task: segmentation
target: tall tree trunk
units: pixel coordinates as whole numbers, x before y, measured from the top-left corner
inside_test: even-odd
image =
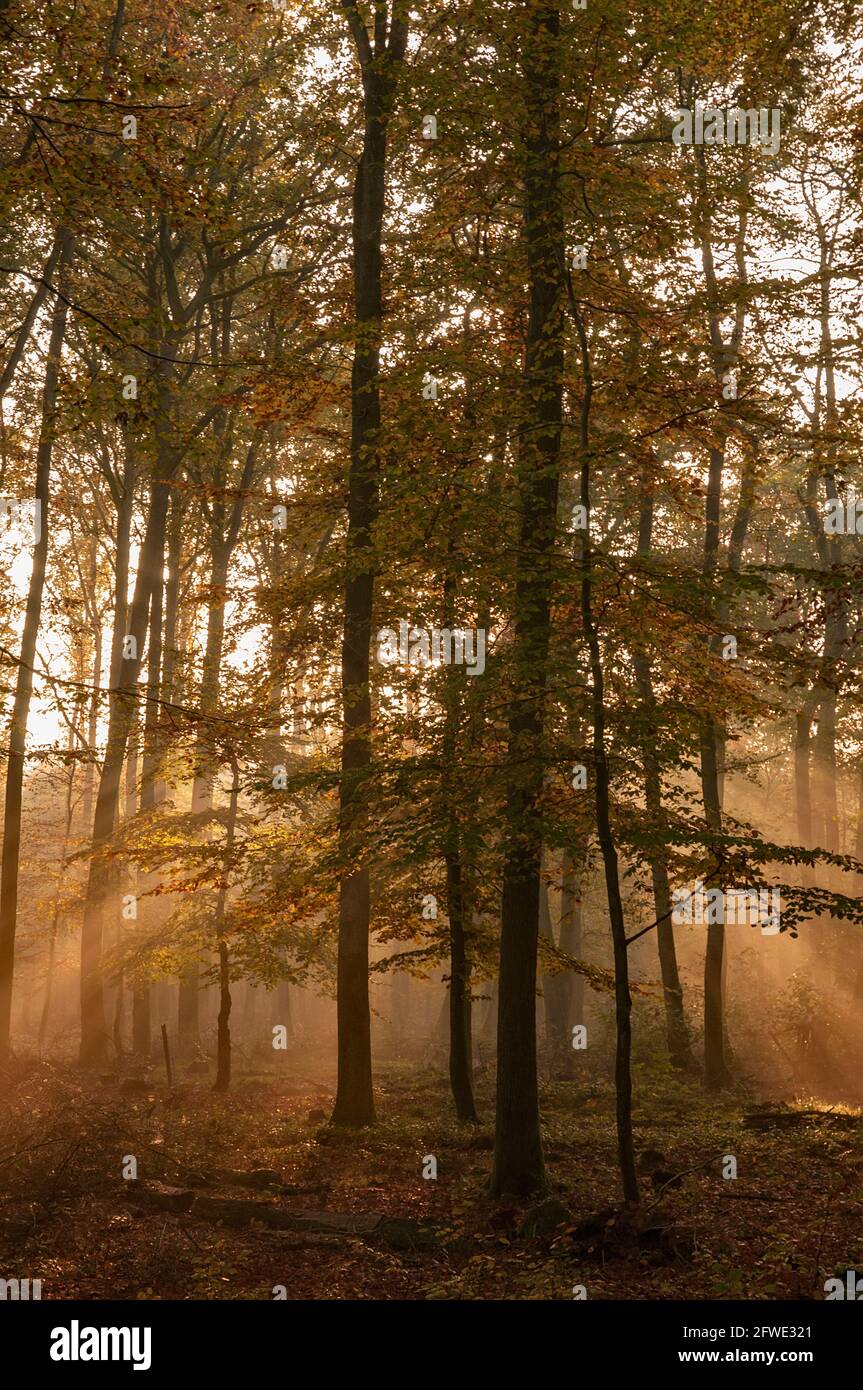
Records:
[[[470,968],[466,952],[465,915],[465,898],[460,855],[457,848],[447,852],[446,859],[450,952],[449,1029],[449,1077],[458,1120],[475,1123],[477,1116],[473,1090],[471,1018]]]
[[[164,611],[164,631],[162,647],[162,663],[161,684],[162,698],[170,728],[171,708],[176,699],[178,680],[177,669],[180,650],[178,633],[182,562],[183,525],[184,515],[183,494],[175,489],[172,494],[166,558],[167,578],[165,582]],[[157,800],[164,800],[163,787]]]
[[[283,979],[278,982],[275,993],[275,1008],[273,1012],[273,1024],[283,1026],[286,1030],[287,1040],[292,1041],[294,1037],[294,1023],[290,981]]]
[[[488,997],[482,1020],[479,1036],[479,1041],[493,1051],[496,1047],[498,1022],[499,1002],[499,979],[496,973],[488,983]]]
[[[355,341],[351,385],[352,408],[341,678],[343,720],[339,828],[341,866],[337,984],[338,1079],[333,1122],[361,1126],[375,1122],[372,1074],[368,968],[370,916],[369,869],[363,860],[361,843],[366,820],[365,800],[372,763],[370,673],[370,648],[375,564],[373,528],[379,512],[380,353],[382,305],[382,232],[386,185],[387,132],[394,101],[397,69],[405,54],[408,30],[402,3],[393,3],[387,40],[385,4],[377,6],[373,42],[355,5],[345,0],[344,6],[362,68],[364,135],[354,183],[352,232],[355,317]]]
[[[545,772],[544,721],[551,626],[550,617],[560,465],[564,347],[564,233],[560,181],[560,6],[535,0],[526,9],[523,50],[526,106],[525,151],[525,232],[529,282],[529,305],[518,473],[521,513],[514,612],[513,683],[509,720],[508,771],[500,946],[496,1129],[491,1191],[497,1196],[542,1191],[546,1185],[539,1117],[536,1034],[537,947],[542,837],[541,798]]]
[[[466,926],[468,908],[462,852],[457,790],[453,780],[453,772],[457,762],[458,727],[460,714],[459,673],[455,665],[450,663],[444,677],[445,709],[442,755],[446,802],[444,841],[450,952],[449,1020],[449,1073],[452,1093],[458,1119],[465,1122],[476,1122],[477,1116],[473,1090],[471,989]],[[455,579],[448,573],[444,582],[442,628],[450,632],[455,626]],[[454,527],[450,531],[449,556],[453,550]]]
[[[543,976],[546,1034],[550,1075],[553,1080],[571,1080],[575,1073],[572,1039],[574,1025],[583,1023],[584,997],[584,980],[582,975],[568,970],[559,970]],[[567,849],[563,858],[560,923],[557,945],[561,951],[574,959],[580,959],[582,950],[582,907],[571,854]],[[553,942],[554,936],[546,889],[541,900],[540,933]]]
[[[249,446],[233,505],[228,516],[222,494],[226,484],[228,463],[233,441],[225,419],[220,416],[215,429],[220,454],[214,476],[214,499],[210,516],[210,576],[207,631],[198,703],[199,721],[192,795],[192,812],[201,816],[212,808],[216,765],[214,760],[212,719],[218,714],[225,629],[225,609],[230,561],[238,540],[247,491],[253,478],[258,446],[255,437]],[[180,977],[178,996],[178,1021],[180,1055],[188,1055],[200,1048],[200,991],[199,968],[195,962]]]
[[[201,720],[198,733],[192,795],[192,812],[203,815],[212,808],[215,771],[212,748],[212,733],[208,723],[218,708],[220,676],[224,638],[224,612],[229,557],[221,534],[223,527],[219,520],[214,522],[211,538],[211,565],[207,630],[198,703]],[[200,1049],[200,970],[197,962],[189,966],[180,977],[178,995],[178,1047],[181,1056],[190,1056]]]
[[[854,855],[859,862],[863,862],[863,760],[858,764],[857,777],[857,815],[855,832]],[[858,939],[853,947],[857,962],[857,966],[854,976],[853,992],[855,1001],[859,1004],[863,1001],[863,950]],[[858,895],[863,894],[863,875],[856,875]]]
[[[139,806],[143,813],[151,812],[159,802],[158,775],[161,751],[160,729],[161,721],[161,676],[163,645],[163,616],[164,590],[163,571],[159,567],[152,590],[147,651],[147,690],[144,723]],[[133,987],[133,1052],[149,1055],[151,1044],[151,986],[144,980],[138,980]],[[147,873],[142,882],[143,898],[139,914],[145,928],[157,910],[154,900],[147,895],[154,885],[156,877]],[[119,986],[122,991],[122,975]]]
[[[650,852],[649,856],[665,1014],[667,1043],[670,1059],[674,1066],[687,1069],[693,1065],[673,932],[672,903],[666,849],[660,847]],[[645,734],[642,745],[645,803],[650,825],[658,832],[665,828],[666,821],[662,798],[661,771],[655,748],[657,706],[653,688],[650,660],[643,650],[636,650],[634,664],[636,681],[645,717]],[[652,543],[653,513],[653,494],[649,480],[645,479],[639,526],[637,555],[649,555]]]
[[[138,986],[133,990],[132,1007],[132,1050],[138,1056],[146,1059],[150,1056],[152,1044],[151,991],[147,986]]]
[[[48,293],[55,271],[61,271],[69,259],[71,240],[68,229],[60,227],[55,233],[51,250],[44,266],[42,275],[35,289],[24,318],[21,324],[0,376],[0,399],[6,396],[23,357],[39,311]]]
[[[230,1017],[232,1006],[230,987],[230,965],[228,945],[224,932],[228,879],[234,845],[239,789],[239,767],[236,757],[232,757],[232,780],[226,826],[225,859],[223,874],[216,901],[215,920],[219,968],[219,997],[220,1003],[217,1024],[217,1073],[213,1088],[217,1092],[224,1092],[229,1089],[231,1077],[231,1050]]]
[[[584,520],[580,561],[580,605],[583,629],[588,651],[591,682],[590,698],[597,835],[602,857],[613,948],[615,991],[616,1052],[615,1057],[616,1120],[618,1158],[625,1201],[639,1202],[632,1124],[631,1031],[631,1002],[628,949],[615,839],[611,823],[611,778],[605,743],[605,680],[599,635],[593,609],[593,552],[591,528],[591,415],[593,396],[593,378],[589,340],[581,307],[574,294],[571,277],[567,275],[568,301],[575,321],[582,369],[582,395],[579,424],[580,500]]]
[[[839,851],[839,825],[836,747],[837,704],[843,681],[843,667],[848,641],[848,626],[845,596],[840,592],[834,593],[827,588],[824,594],[825,628],[822,700],[819,707],[817,732],[813,744],[813,770],[814,808],[818,816],[818,838],[823,847],[834,853]],[[836,500],[837,443],[841,433],[837,404],[835,353],[833,339],[831,292],[834,269],[832,262],[835,245],[816,211],[820,255],[819,274],[819,379],[823,368],[824,437],[826,458],[818,462],[824,472],[826,497]],[[838,538],[824,536],[821,547],[832,566],[841,567],[842,555]],[[841,890],[841,877],[832,865],[824,875],[831,888]],[[820,390],[817,412],[820,418]]]
[[[132,820],[137,813],[139,801],[139,754],[141,750],[141,730],[136,720],[129,737],[125,773],[125,790],[123,816],[125,820]],[[112,1038],[116,1059],[121,1058],[125,1051],[123,1039],[125,974],[122,963],[117,971],[113,1009]],[[124,864],[119,860],[114,863],[114,880],[123,883],[123,892],[140,899],[139,882],[141,878],[138,867],[128,861]],[[109,942],[114,944],[121,961],[125,954],[124,921],[119,914],[114,922],[108,922],[107,933]],[[110,1013],[110,1005],[106,1003],[106,1015]],[[138,917],[143,909],[141,903],[138,908]],[[148,992],[149,986],[144,985],[144,990]]]
[[[561,950],[574,959],[581,960],[583,952],[583,902],[581,886],[577,878],[572,852],[564,849],[563,864],[559,945]],[[568,982],[567,999],[569,1008],[566,1016],[565,1033],[567,1040],[567,1049],[571,1053],[572,1034],[573,1026],[584,1022],[585,981],[582,974],[563,975],[563,979]]]
[[[736,365],[742,323],[738,312],[731,349],[726,346],[722,336],[719,289],[716,275],[712,238],[712,216],[704,149],[698,146],[695,150],[697,192],[696,197],[696,227],[708,300],[708,320],[713,370],[720,400],[725,371]],[[722,1089],[730,1079],[725,1057],[724,1009],[723,998],[725,931],[724,921],[708,923],[704,971],[704,1036],[705,1082],[709,1090]],[[720,548],[720,523],[727,429],[726,419],[719,410],[716,418],[720,444],[710,448],[706,495],[702,574],[705,581],[711,580],[718,569]],[[720,725],[710,713],[702,719],[700,730],[700,772],[705,819],[708,832],[718,834],[722,831],[722,758],[724,744]],[[714,635],[707,644],[711,653],[718,651],[719,641]],[[715,884],[724,889],[721,866]]]
[[[67,780],[64,820],[64,830],[59,862],[59,878],[52,908],[48,958],[45,987],[38,1031],[38,1056],[43,1056],[52,1001],[57,937],[61,906],[61,889],[63,876],[66,870],[66,856],[70,838],[74,811],[73,797],[75,778],[75,763],[70,762]],[[70,731],[67,746],[67,752],[71,753],[76,743],[77,728]]]
[[[582,551],[581,613],[590,662],[596,819],[598,836],[603,862],[613,946],[615,989],[616,1048],[615,1059],[616,1117],[618,1156],[625,1200],[638,1203],[639,1192],[635,1161],[632,1125],[631,1034],[631,998],[629,980],[628,948],[620,887],[618,862],[610,814],[610,776],[605,746],[605,709],[604,676],[600,645],[592,607],[592,552],[590,528],[590,484],[589,425],[592,390],[589,351],[583,321],[579,312],[577,317],[584,375],[584,391],[581,418],[581,502],[586,520]]]
[[[136,707],[137,688],[154,584],[162,571],[168,498],[167,475],[160,470],[152,480],[147,527],[139,558],[135,589],[126,636],[132,637],[134,654],[124,659],[122,641],[111,668],[120,672],[112,693],[106,750],[101,773],[94,818],[93,841],[82,925],[81,1034],[80,1062],[84,1066],[104,1066],[107,1056],[107,1044],[101,964],[104,902],[111,882],[110,866],[105,853],[116,822],[121,778],[128,736]]]
[[[8,757],[6,773],[2,858],[0,862],[0,1063],[8,1056],[10,1045],[11,1013],[17,915],[23,791],[27,730],[32,695],[37,636],[40,626],[48,549],[50,485],[50,472],[57,425],[56,413],[62,349],[66,330],[67,304],[58,297],[53,310],[41,404],[41,425],[37,448],[34,496],[38,512],[39,536],[34,545],[33,558],[8,738]],[[68,234],[60,260],[64,266],[72,253],[72,237]]]
[[[810,769],[810,749],[811,729],[815,706],[813,698],[807,697],[795,720],[794,759],[794,781],[796,824],[799,846],[808,849],[816,848],[813,836]],[[810,865],[803,865],[800,872],[803,886],[812,886],[816,880],[813,870]]]
[[[708,922],[704,972],[704,1014],[705,1084],[709,1090],[720,1090],[729,1084],[730,1077],[725,1054],[724,999],[723,995],[725,930],[724,921]],[[722,832],[722,819],[719,782],[719,744],[715,722],[707,719],[701,729],[701,781],[707,829],[718,834]],[[725,886],[721,873],[716,882],[721,889]]]
[[[835,687],[825,692],[819,708],[817,730],[812,744],[813,760],[813,785],[815,809],[818,817],[818,844],[832,853],[838,853],[840,848],[836,750],[837,710],[837,691]],[[837,878],[836,871],[830,868],[824,876],[832,886],[839,888],[841,880]]]
[[[554,988],[561,975],[557,972],[545,972],[541,980],[544,1011],[546,1052],[549,1076],[554,1079],[558,1076],[569,1076],[566,1068],[568,1060],[564,1031],[565,1026],[563,1012],[566,1001],[563,992]],[[556,945],[551,916],[548,885],[541,881],[539,911],[539,938],[552,946]]]
[[[103,635],[98,606],[98,544],[95,532],[91,540],[88,577],[92,604],[91,618],[93,647],[92,672],[92,689],[90,697],[87,730],[87,743],[88,759],[85,767],[81,818],[84,834],[89,835],[92,829],[93,802],[95,786],[95,761],[97,753],[99,705],[102,672],[102,645]]]
[[[726,289],[718,284],[713,245],[713,207],[704,147],[693,146],[695,165],[695,236],[699,245],[707,300],[707,324],[718,405],[713,425],[718,442],[710,447],[706,496],[702,573],[706,592],[719,567],[722,494],[727,442],[737,410],[733,403],[726,411],[724,385],[739,364],[749,302],[746,257],[746,241],[750,203],[750,171],[744,163],[738,187],[736,231],[734,245],[737,295],[731,311],[734,323],[727,343],[723,335],[723,320],[729,312]],[[704,1036],[705,1082],[709,1090],[720,1090],[731,1081],[726,1059],[723,985],[725,974],[725,924],[721,921],[708,924],[704,972]],[[708,711],[702,719],[700,731],[700,769],[705,821],[708,833],[719,836],[723,829],[722,811],[726,733],[721,722]],[[738,569],[753,501],[754,471],[747,467],[742,481],[740,501],[729,545],[729,569]],[[720,851],[714,884],[724,891],[723,856]],[[716,623],[724,625],[729,615],[721,602],[715,612]],[[717,654],[721,638],[716,634],[706,643],[710,653]],[[742,434],[747,435],[746,425],[739,425]]]

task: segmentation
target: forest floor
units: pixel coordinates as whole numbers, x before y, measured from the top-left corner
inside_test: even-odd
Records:
[[[707,1099],[697,1084],[637,1073],[635,1122],[638,1151],[656,1150],[654,1178],[643,1180],[644,1230],[634,1236],[606,1219],[619,1199],[611,1086],[549,1083],[542,1088],[544,1142],[552,1194],[572,1216],[544,1236],[518,1233],[529,1203],[496,1205],[485,1193],[493,1143],[489,1117],[476,1127],[456,1124],[444,1081],[419,1065],[382,1063],[378,1070],[378,1126],[359,1132],[335,1131],[327,1124],[333,1087],[307,1078],[324,1072],[320,1057],[287,1055],[282,1071],[238,1073],[230,1094],[216,1096],[203,1077],[182,1078],[171,1093],[155,1071],[138,1083],[103,1077],[84,1078],[69,1066],[18,1062],[0,1078],[0,1278],[42,1278],[42,1299],[271,1299],[279,1285],[288,1299],[572,1299],[577,1285],[592,1299],[822,1299],[824,1279],[845,1268],[863,1269],[863,1116],[845,1109],[743,1125],[752,1098]],[[428,1248],[396,1248],[376,1233],[305,1234],[253,1224],[236,1226],[190,1211],[156,1209],[121,1173],[132,1155],[140,1177],[183,1188],[179,1173],[210,1171],[206,1197],[251,1200],[282,1212],[370,1213],[409,1219],[434,1232]],[[270,1169],[301,1193],[243,1189],[212,1177],[212,1170]],[[481,1115],[492,1116],[491,1078],[477,1083]],[[737,1159],[737,1179],[721,1176],[726,1154]],[[437,1179],[423,1178],[424,1159],[437,1159]],[[162,1191],[163,1204],[181,1199]]]

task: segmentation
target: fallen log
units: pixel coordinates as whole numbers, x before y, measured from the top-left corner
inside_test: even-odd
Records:
[[[288,1211],[270,1201],[213,1197],[188,1188],[184,1189],[149,1180],[140,1179],[123,1184],[128,1197],[160,1210],[188,1215],[192,1218],[235,1227],[245,1227],[257,1223],[272,1229],[315,1235],[376,1237],[394,1248],[405,1249],[431,1248],[436,1242],[435,1232],[408,1218],[394,1218],[372,1213],[352,1213]]]
[[[830,1110],[808,1109],[806,1110],[763,1110],[749,1112],[742,1117],[741,1126],[746,1129],[765,1130],[771,1128],[789,1128],[816,1122],[829,1122],[832,1127],[847,1129],[854,1129],[860,1124],[861,1116]]]

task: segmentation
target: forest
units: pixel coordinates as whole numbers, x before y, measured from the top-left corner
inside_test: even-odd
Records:
[[[0,0],[0,1293],[51,1300],[829,1301],[863,1293],[863,829],[863,6],[849,0],[173,0]]]

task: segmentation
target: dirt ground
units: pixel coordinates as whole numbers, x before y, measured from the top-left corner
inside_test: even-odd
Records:
[[[0,1277],[42,1279],[42,1297],[95,1299],[572,1299],[580,1285],[589,1299],[822,1299],[824,1279],[847,1268],[863,1269],[863,1116],[847,1109],[804,1114],[814,1102],[743,1124],[758,1099],[740,1094],[710,1102],[696,1084],[636,1076],[636,1136],[644,1171],[642,1213],[637,1230],[611,1210],[619,1201],[611,1088],[560,1084],[543,1086],[544,1143],[552,1194],[568,1211],[552,1210],[553,1228],[535,1235],[520,1230],[531,1203],[495,1204],[485,1193],[493,1146],[490,1119],[473,1128],[455,1122],[444,1080],[415,1065],[385,1064],[379,1069],[378,1127],[354,1133],[328,1126],[333,1086],[308,1079],[324,1072],[319,1058],[288,1058],[280,1075],[251,1069],[238,1075],[228,1096],[213,1095],[207,1077],[186,1077],[170,1093],[155,1070],[144,1078],[83,1077],[71,1067],[18,1062],[0,1078]],[[400,1248],[377,1232],[275,1230],[243,1213],[240,1226],[221,1219],[219,1199],[257,1203],[268,1212],[363,1213],[410,1220],[423,1235]],[[138,1178],[187,1191],[191,1172],[208,1212],[164,1209],[181,1198],[156,1188],[148,1194],[122,1176],[137,1164]],[[245,1186],[229,1173],[264,1169],[298,1192]],[[482,1115],[492,1115],[491,1078],[477,1086]]]

